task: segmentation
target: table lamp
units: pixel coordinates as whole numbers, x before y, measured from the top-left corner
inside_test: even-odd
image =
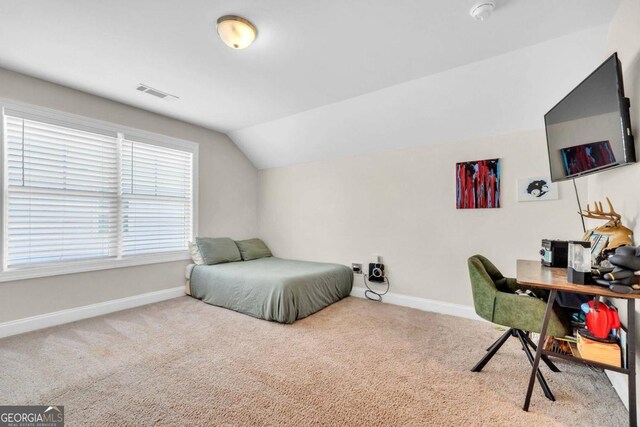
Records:
[[[576,284],[586,284],[591,282],[591,243],[587,241],[571,241],[568,245],[568,261],[567,278],[568,282]]]

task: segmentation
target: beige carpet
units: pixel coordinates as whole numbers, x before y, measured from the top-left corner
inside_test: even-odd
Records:
[[[184,297],[11,338],[0,340],[0,404],[64,404],[68,426],[219,425],[327,426],[440,425],[570,426],[579,425],[627,425],[627,413],[604,375],[581,366],[558,363],[562,373],[553,374],[545,367],[544,372],[558,401],[548,402],[537,385],[529,414],[521,410],[530,367],[518,343],[512,338],[480,374],[468,371],[500,333],[489,324],[377,303],[350,297],[290,326],[270,323]]]

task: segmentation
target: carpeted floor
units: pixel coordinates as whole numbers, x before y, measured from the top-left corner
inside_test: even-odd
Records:
[[[558,401],[548,402],[536,384],[530,413],[521,411],[530,367],[518,343],[512,338],[480,374],[468,371],[501,333],[489,324],[367,301],[350,297],[292,325],[270,323],[184,297],[156,304],[0,340],[0,404],[64,404],[68,426],[222,425],[325,426],[447,425],[564,426],[583,425],[627,425],[627,412],[604,375],[581,366],[558,363],[562,374],[543,370]]]

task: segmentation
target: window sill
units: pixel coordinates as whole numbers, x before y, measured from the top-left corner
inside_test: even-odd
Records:
[[[175,252],[147,255],[134,256],[120,259],[111,259],[80,261],[52,264],[44,266],[25,267],[8,270],[0,273],[0,282],[5,282],[45,277],[103,270],[138,266],[177,261],[190,260],[191,258],[188,251]]]

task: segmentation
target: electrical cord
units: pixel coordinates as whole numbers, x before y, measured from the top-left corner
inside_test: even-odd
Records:
[[[390,282],[387,276],[383,276],[384,280],[387,284],[385,292],[378,292],[374,290],[369,286],[368,279],[369,275],[363,274],[363,280],[365,285],[367,289],[365,290],[364,294],[366,298],[373,301],[382,302],[382,297],[388,293],[390,286]]]

